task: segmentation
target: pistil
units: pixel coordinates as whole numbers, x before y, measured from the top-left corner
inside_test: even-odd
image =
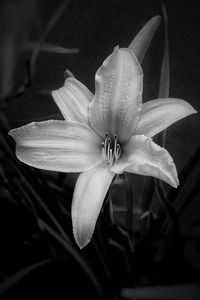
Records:
[[[106,133],[105,136],[104,142],[102,142],[102,157],[104,161],[108,164],[110,168],[117,162],[120,157],[121,153],[121,148],[119,144],[118,143],[118,137],[116,133],[114,136],[114,141],[111,140],[108,133]]]

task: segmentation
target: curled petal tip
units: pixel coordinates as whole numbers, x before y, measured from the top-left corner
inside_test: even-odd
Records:
[[[198,113],[198,111],[197,110],[193,108],[193,112],[191,113]]]
[[[119,45],[118,45],[114,47],[113,52],[117,52],[119,49]]]
[[[198,111],[188,102],[184,100],[181,100],[183,104],[184,106],[185,104],[185,109],[188,115],[196,113],[198,113]]]
[[[64,118],[64,119],[69,120],[76,121],[81,123],[88,124],[87,112],[89,103],[93,97],[93,94],[80,82],[76,79],[71,77],[65,80],[64,86],[60,88],[57,90],[52,91],[51,94],[56,104],[60,110]]]
[[[172,183],[171,181],[171,186],[174,188],[178,188],[179,184],[179,181],[177,176]]]
[[[169,159],[172,159],[170,163],[169,162],[169,167],[170,173],[169,171],[168,181],[165,181],[174,188],[177,188],[179,185],[179,181],[176,167],[172,158],[170,156]],[[160,149],[162,149],[161,147]]]
[[[76,234],[78,233],[73,230],[73,233],[75,241],[80,250],[82,250],[84,247],[88,245],[88,244],[91,240],[92,236],[89,237],[88,235],[87,238],[88,239],[86,239],[84,234],[80,235]]]
[[[151,138],[148,138],[143,135],[139,135],[137,136],[133,136],[127,145],[124,146],[123,150],[124,156],[113,166],[112,171],[119,173],[122,171],[125,171],[141,175],[154,177],[166,182],[170,185],[175,188],[178,186],[178,177],[176,167],[170,154],[163,148],[153,142]]]
[[[8,134],[9,136],[13,137],[13,129],[9,131]]]
[[[153,20],[156,21],[154,20],[161,21],[161,16],[159,15],[157,15],[151,18],[153,19],[150,20]]]

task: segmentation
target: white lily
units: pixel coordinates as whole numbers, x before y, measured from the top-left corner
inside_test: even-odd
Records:
[[[62,113],[65,121],[53,121],[35,122],[13,130],[9,134],[16,140],[16,154],[19,160],[37,168],[62,172],[81,172],[77,180],[72,201],[72,215],[73,231],[76,242],[81,249],[91,240],[97,219],[107,192],[115,175],[120,173],[127,172],[156,177],[176,188],[178,184],[177,171],[170,154],[152,141],[152,137],[176,121],[196,112],[190,104],[183,100],[171,98],[153,100],[142,104],[143,77],[142,70],[137,58],[131,48],[122,48],[116,47],[113,52],[103,63],[96,73],[95,80],[95,96],[90,92],[83,84],[74,78],[68,78],[60,89],[52,92],[52,96]]]

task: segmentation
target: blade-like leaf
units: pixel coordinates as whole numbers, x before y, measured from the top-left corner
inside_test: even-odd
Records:
[[[67,7],[68,6],[70,1],[69,0],[67,1],[62,1],[55,13],[50,20],[47,26],[40,39],[38,44],[35,48],[32,54],[32,55],[31,59],[30,64],[32,67],[32,69],[34,65],[38,55],[40,51],[40,48],[46,37],[50,31],[59,19],[64,12]]]
[[[161,204],[165,210],[167,214],[167,215],[172,223],[173,227],[173,234],[176,234],[176,236],[180,235],[180,226],[178,220],[178,216],[176,211],[173,205],[169,200],[169,199],[166,194],[162,184],[160,180],[156,179],[155,180],[155,184],[156,190],[160,199],[161,203]]]
[[[55,13],[53,15],[44,31],[34,49],[31,56],[30,60],[27,64],[27,75],[22,85],[17,91],[15,95],[15,97],[19,96],[24,93],[24,92],[28,86],[30,86],[35,69],[36,61],[41,49],[41,45],[43,44],[46,37],[55,24],[59,19],[64,12],[67,7],[68,6],[70,1],[69,0],[67,1],[62,1]],[[9,98],[12,99],[13,97]]]
[[[40,44],[40,51],[52,53],[63,54],[74,54],[79,52],[79,49],[73,48],[67,48],[57,45],[43,42],[43,43]],[[37,41],[31,41],[33,42],[28,42],[24,43],[23,48],[25,50],[33,50],[37,47],[38,47],[39,42]]]
[[[32,273],[33,271],[46,265],[47,264],[51,263],[52,261],[51,259],[47,259],[33,264],[29,266],[24,268],[12,275],[8,277],[0,283],[0,295],[1,295],[7,291],[9,289],[13,287],[17,284],[25,277]]]
[[[5,105],[4,100],[12,94],[15,83],[14,72],[20,55],[21,45],[24,40],[29,36],[30,30],[34,24],[37,20],[37,1],[32,0],[28,1],[1,1],[0,18],[1,22],[0,31],[0,71],[1,75],[0,82],[0,107]]]
[[[123,298],[128,299],[141,299],[146,300],[144,299],[159,300],[189,300],[187,299],[194,300],[198,300],[200,296],[200,288],[198,284],[192,283],[191,284],[187,283],[189,284],[176,285],[166,286],[146,287],[131,289],[123,289],[121,293]]]
[[[179,223],[184,232],[188,233],[192,235],[194,233],[196,225],[200,224],[199,203],[199,192],[200,178],[199,174],[200,160],[200,144],[185,165],[179,177],[180,179],[180,186],[176,189],[170,191],[168,197],[170,201],[173,205],[178,213],[179,219]],[[172,229],[171,222],[170,224],[166,219],[160,230],[161,233],[165,232],[165,234],[170,232]]]
[[[130,174],[129,173],[125,173],[124,175],[125,177],[127,189],[126,196],[126,203],[127,201],[126,209],[127,207],[126,214],[126,223],[127,229],[129,233],[130,236],[132,236],[133,230],[132,232],[133,220],[133,188]]]
[[[163,4],[162,8],[164,20],[165,34],[164,48],[164,52],[163,57],[161,70],[160,79],[159,89],[158,98],[168,98],[169,96],[170,76],[169,57],[168,35],[168,22],[167,13],[164,5]],[[159,145],[164,146],[165,143],[166,129],[158,136],[158,144],[161,144]]]

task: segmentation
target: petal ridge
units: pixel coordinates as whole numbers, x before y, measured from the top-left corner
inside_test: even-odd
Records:
[[[177,187],[179,183],[177,175],[177,171],[174,163],[172,158],[167,150],[154,143],[151,138],[149,138],[143,135],[132,136],[132,137],[128,144],[123,147],[123,152],[122,156],[118,162],[110,170],[117,173],[121,173],[125,171],[135,173],[141,175],[152,176],[162,180],[174,187]]]
[[[13,137],[16,142],[16,154],[19,160],[31,166],[41,169],[63,172],[80,172],[88,170],[94,167],[102,161],[101,154],[101,141],[97,135],[87,126],[81,123],[75,122],[49,120],[51,121],[38,122],[34,122],[16,129],[10,130],[9,135]]]
[[[74,78],[68,78],[65,82],[63,87],[62,87],[57,90],[52,91],[52,96],[54,100],[61,112],[64,118],[64,119],[69,120],[75,121],[83,123],[88,124],[88,106],[90,102],[93,97],[93,95],[81,82]]]
[[[152,137],[163,130],[179,120],[197,112],[189,103],[181,99],[173,98],[161,98],[145,102],[142,106],[142,108],[139,121],[135,129],[134,134],[137,135],[141,135],[143,134],[148,137]]]
[[[109,188],[113,178],[115,174],[110,171],[106,164],[102,163],[95,168],[87,172],[85,172],[79,175],[75,188],[72,203],[72,220],[74,237],[79,247],[82,248],[88,244],[93,234],[95,228],[96,222],[100,212],[107,192]]]
[[[130,138],[139,119],[139,114],[141,109],[142,101],[143,75],[141,67],[135,55],[128,49],[120,49],[116,47],[113,52],[103,63],[101,67],[97,70],[95,78],[95,95],[89,106],[89,120],[90,126],[94,129],[96,133],[103,137],[107,131],[112,136],[117,133],[121,143]]]

